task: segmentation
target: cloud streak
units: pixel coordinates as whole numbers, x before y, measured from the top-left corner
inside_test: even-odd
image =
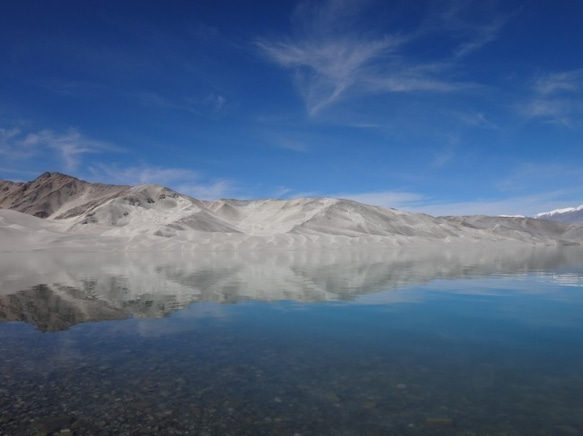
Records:
[[[144,164],[136,166],[122,166],[114,164],[97,164],[90,167],[89,170],[93,177],[102,180],[107,179],[110,183],[130,185],[155,184],[171,188],[180,193],[192,196],[199,199],[212,200],[230,195],[236,190],[234,182],[227,179],[221,179],[205,180],[200,172],[183,168],[169,168]]]
[[[400,209],[420,213],[424,213],[435,216],[472,215],[514,215],[533,216],[538,213],[545,211],[579,204],[581,192],[557,190],[528,195],[507,197],[500,199],[483,199],[472,201],[439,202],[435,199],[419,193],[403,191],[386,191],[331,195],[335,197],[350,199],[363,203],[383,207]]]
[[[277,40],[260,39],[256,43],[261,53],[274,63],[290,72],[311,116],[334,104],[354,96],[387,93],[422,92],[450,92],[468,88],[474,85],[451,79],[450,74],[455,62],[494,40],[503,24],[502,20],[483,25],[454,50],[452,55],[438,61],[414,59],[407,54],[407,45],[436,33],[436,28],[426,26],[408,34],[398,33],[373,35],[371,31],[359,29],[359,17],[370,3],[346,0],[328,0],[321,3],[304,2],[297,8],[293,22],[293,36]],[[457,13],[451,12],[447,23],[441,22],[439,30],[443,31],[444,26],[450,26]]]
[[[533,97],[526,104],[521,107],[521,112],[527,119],[538,119],[548,123],[560,125],[572,128],[579,127],[581,124],[579,120],[583,112],[583,69],[577,69],[566,71],[552,73],[540,76],[535,80],[532,86]]]
[[[417,205],[421,202],[425,201],[425,197],[418,193],[403,191],[379,191],[377,192],[353,193],[343,193],[331,195],[333,196],[331,197],[348,199],[360,202],[361,203],[389,208],[404,209],[408,209]]]
[[[90,173],[95,177],[106,178],[112,183],[134,185],[149,184],[168,185],[186,180],[194,180],[199,178],[199,174],[193,170],[176,168],[167,168],[145,165],[125,167],[113,164],[95,164],[89,168]]]
[[[115,150],[116,148],[106,142],[92,139],[80,133],[74,129],[59,133],[51,130],[43,130],[36,132],[26,133],[17,128],[11,129],[0,129],[0,154],[12,160],[28,159],[39,156],[47,152],[56,153],[62,162],[66,171],[73,171],[78,168],[83,155],[99,153],[108,150]]]
[[[533,216],[538,213],[545,211],[578,204],[573,193],[564,191],[551,191],[537,194],[504,198],[502,199],[484,199],[473,201],[445,202],[440,203],[428,201],[424,204],[419,204],[413,207],[406,209],[415,212],[421,212],[436,216],[469,215],[512,215]]]

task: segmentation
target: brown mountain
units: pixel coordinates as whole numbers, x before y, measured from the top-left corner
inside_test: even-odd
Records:
[[[26,182],[13,182],[0,180],[0,208],[11,209],[41,218],[58,218],[74,205],[86,210],[90,207],[104,202],[129,189],[129,186],[119,185],[110,185],[95,183],[89,183],[70,176],[55,172],[47,172],[32,181]]]

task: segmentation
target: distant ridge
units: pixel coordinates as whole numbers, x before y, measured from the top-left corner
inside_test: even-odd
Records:
[[[62,249],[123,249],[138,250],[161,249],[198,250],[294,249],[319,247],[332,248],[367,245],[384,246],[401,246],[413,243],[442,242],[448,243],[507,242],[554,245],[561,244],[579,244],[583,239],[583,227],[533,218],[472,216],[466,217],[438,217],[362,204],[351,200],[332,198],[312,198],[253,200],[224,199],[213,201],[202,201],[157,185],[130,186],[89,183],[67,175],[53,172],[43,174],[26,184],[0,180],[0,207],[17,212],[0,211],[0,243],[4,237],[3,251],[10,251],[17,240],[21,249],[52,249],[56,244]],[[16,212],[43,219],[37,221],[19,216]]]
[[[583,205],[579,205],[581,206],[552,210],[554,211],[545,212],[535,215],[535,218],[540,219],[544,219],[568,223],[572,223],[583,224]]]

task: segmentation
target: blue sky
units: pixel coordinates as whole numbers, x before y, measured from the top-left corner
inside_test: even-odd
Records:
[[[560,0],[488,1],[451,0],[411,1],[336,0],[320,1],[105,1],[96,2],[19,0],[0,4],[0,178],[27,181],[46,171],[61,171],[90,181],[127,184],[158,183],[199,198],[288,198],[302,196],[329,196],[351,198],[367,203],[435,214],[529,214],[583,203],[583,2]]]

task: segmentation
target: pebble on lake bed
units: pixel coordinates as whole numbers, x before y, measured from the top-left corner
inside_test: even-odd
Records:
[[[431,427],[449,427],[453,426],[454,422],[453,419],[446,417],[435,417],[431,418],[426,418],[425,421],[425,425]]]

